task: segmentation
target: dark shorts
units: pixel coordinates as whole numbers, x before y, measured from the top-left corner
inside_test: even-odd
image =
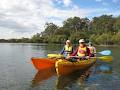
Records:
[[[88,60],[84,57],[80,58],[74,58],[76,57],[70,59],[71,62],[76,62],[82,60]]]
[[[90,57],[94,57],[96,55],[92,54],[91,53]]]

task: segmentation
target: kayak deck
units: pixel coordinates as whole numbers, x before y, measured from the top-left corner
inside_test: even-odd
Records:
[[[88,67],[89,67],[95,63],[96,59],[95,58],[93,59],[87,60],[83,60],[76,62],[72,62],[65,60],[61,60],[57,61],[55,65],[57,74],[60,75],[65,75],[77,70],[82,70]]]

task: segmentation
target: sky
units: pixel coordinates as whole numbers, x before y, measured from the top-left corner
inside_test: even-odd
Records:
[[[46,22],[52,22],[57,25],[62,26],[63,21],[70,17],[78,16],[78,17],[82,18],[87,17],[90,19],[91,19],[96,16],[100,16],[104,14],[116,16],[119,16],[120,14],[120,0],[0,0],[0,39],[20,38],[23,37],[30,38],[35,34],[44,31],[45,26],[44,28]]]

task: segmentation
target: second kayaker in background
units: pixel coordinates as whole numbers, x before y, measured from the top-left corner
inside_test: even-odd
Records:
[[[86,44],[85,45],[85,40],[84,39],[80,39],[79,41],[79,45],[75,51],[71,54],[72,55],[67,58],[71,58],[73,55],[73,57],[76,56],[81,57],[77,59],[77,61],[80,60],[84,60],[88,59],[90,55],[90,51]],[[74,60],[76,59],[71,59]]]
[[[91,54],[90,57],[92,57],[96,56],[96,49],[93,45],[92,42],[90,42],[88,43],[88,47],[89,49]]]
[[[66,45],[65,45],[60,53],[61,54],[63,54],[65,58],[69,56],[69,55],[73,53],[73,47],[70,40],[67,40],[66,43]]]

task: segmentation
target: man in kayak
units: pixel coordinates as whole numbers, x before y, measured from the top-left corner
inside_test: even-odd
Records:
[[[69,55],[73,53],[73,47],[70,40],[67,40],[66,43],[66,45],[65,45],[60,53],[61,54],[63,54],[65,58],[69,56]]]
[[[80,39],[79,41],[79,45],[75,51],[68,57],[66,58],[70,59],[68,58],[72,58],[72,61],[76,60],[75,61],[81,60],[84,60],[88,59],[90,55],[90,52],[89,47],[88,49],[85,43],[85,40],[84,39]],[[76,58],[77,58],[78,59],[76,59]]]
[[[90,57],[94,57],[96,54],[96,49],[93,45],[92,42],[90,42],[88,43],[88,47],[89,49],[91,54]]]

